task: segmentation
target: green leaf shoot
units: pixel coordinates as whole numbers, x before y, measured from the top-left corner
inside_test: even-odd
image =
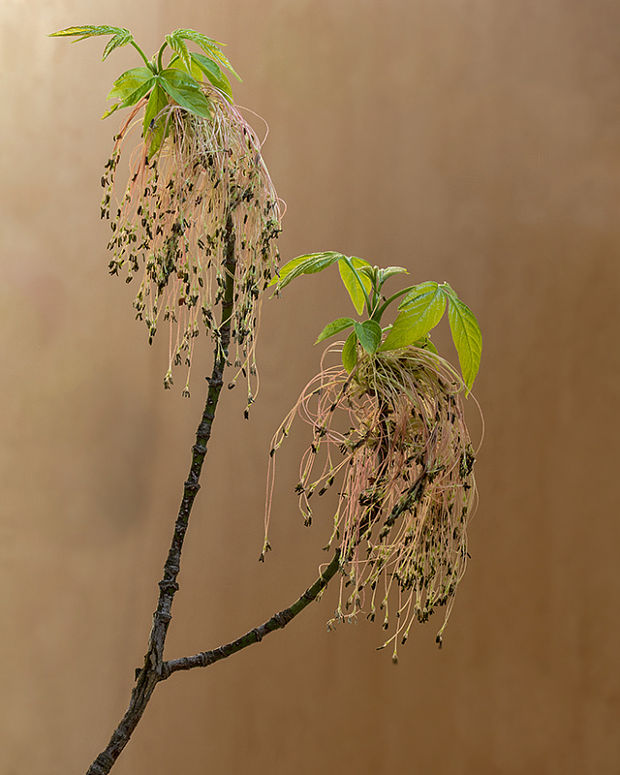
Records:
[[[346,318],[338,318],[325,326],[317,338],[315,344],[317,344],[334,335],[352,326],[355,322],[353,319],[345,317]]]
[[[479,369],[482,347],[482,335],[476,319],[470,308],[457,298],[455,294],[449,294],[448,299],[448,315],[452,336],[457,352],[465,384],[469,393]]]
[[[105,60],[110,53],[115,49],[134,42],[133,36],[128,29],[105,25],[83,25],[79,26],[74,26],[48,34],[51,37],[76,37],[75,43],[92,37],[112,35],[112,39],[107,43],[104,49],[102,59]]]

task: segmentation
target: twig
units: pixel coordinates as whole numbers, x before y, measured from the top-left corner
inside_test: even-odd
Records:
[[[137,672],[136,681],[127,710],[104,751],[98,755],[87,771],[87,775],[107,775],[129,740],[143,713],[157,684],[162,678],[164,645],[171,616],[172,601],[178,588],[177,577],[179,572],[183,544],[195,498],[200,486],[199,482],[218,401],[223,383],[223,374],[227,359],[231,333],[231,317],[233,302],[236,266],[234,225],[231,211],[227,217],[225,235],[225,259],[224,263],[225,285],[221,308],[220,336],[215,348],[213,367],[205,406],[192,449],[192,459],[188,477],[185,483],[182,498],[162,579],[159,583],[160,592],[143,667]]]
[[[340,567],[340,555],[338,550],[330,562],[312,585],[289,607],[277,613],[265,622],[232,642],[210,651],[203,652],[190,656],[164,662],[162,668],[162,680],[169,677],[174,672],[191,669],[195,667],[206,667],[243,649],[250,645],[261,641],[264,636],[284,627],[313,601],[314,601],[327,586]]]

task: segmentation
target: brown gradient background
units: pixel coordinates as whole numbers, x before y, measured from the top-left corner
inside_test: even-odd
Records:
[[[414,280],[447,278],[478,314],[486,338],[477,392],[486,417],[487,437],[477,466],[481,504],[470,531],[472,557],[440,652],[433,643],[439,619],[417,629],[394,668],[387,653],[376,651],[384,632],[365,622],[327,634],[324,625],[336,602],[335,588],[284,631],[205,671],[177,675],[160,687],[114,773],[137,775],[225,773],[428,773],[433,775],[612,774],[620,772],[618,433],[618,280],[620,165],[620,4],[614,0],[249,0],[105,2],[4,0],[0,8],[2,67],[2,278],[0,286],[1,417],[0,678],[3,693],[0,750],[1,775],[83,773],[126,707],[133,669],[141,660],[204,388],[209,349],[196,369],[191,400],[162,391],[166,343],[149,348],[130,308],[134,289],[107,277],[106,228],[98,221],[99,179],[117,119],[99,122],[110,81],[136,58],[126,49],[100,64],[101,40],[73,46],[43,35],[70,24],[105,21],[130,27],[149,53],[169,29],[187,25],[229,42],[228,53],[244,77],[236,98],[269,119],[271,134],[264,153],[287,208],[282,256],[333,248],[383,264],[405,264]],[[258,565],[268,438],[318,364],[314,334],[347,304],[334,274],[328,273],[294,284],[281,300],[266,302],[260,339],[261,393],[249,423],[242,421],[243,391],[227,393],[215,426],[206,478],[192,521],[168,645],[169,657],[218,646],[290,603],[314,577],[328,529],[327,514],[309,531],[302,526],[291,490],[303,438],[292,439],[280,463],[271,555],[266,565]]]

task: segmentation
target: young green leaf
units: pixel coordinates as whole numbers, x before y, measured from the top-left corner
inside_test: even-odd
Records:
[[[197,44],[208,56],[216,61],[227,69],[239,80],[241,79],[225,56],[220,50],[220,46],[225,45],[193,30],[187,29],[178,29],[172,33],[170,37],[174,37],[177,40],[189,40]]]
[[[116,110],[123,106],[122,103],[115,103],[108,109],[107,109],[101,117],[102,120],[108,117],[113,114]]]
[[[212,84],[232,100],[232,89],[229,81],[216,62],[202,54],[191,53],[192,62],[204,73]]]
[[[164,90],[169,94],[176,103],[193,113],[202,117],[207,118],[211,117],[208,101],[197,82],[188,74],[173,68],[168,68],[163,71],[159,77],[159,82]]]
[[[428,350],[436,355],[440,355],[436,347],[430,338],[430,336],[428,336],[414,343],[416,347],[421,347],[419,348]]]
[[[381,326],[375,321],[371,320],[367,320],[362,323],[354,322],[354,331],[362,347],[371,355],[376,352],[381,342],[382,332]]]
[[[400,312],[380,349],[384,351],[397,349],[408,346],[427,335],[429,331],[438,324],[444,312],[446,304],[446,297],[436,282],[428,281],[415,286],[399,306]]]
[[[379,270],[379,285],[383,285],[384,282],[391,277],[397,274],[403,274],[401,273],[409,274],[406,268],[398,266],[391,266]]]
[[[169,124],[165,117],[160,115],[169,102],[168,96],[159,83],[156,84],[152,91],[146,106],[143,125],[143,137],[150,137],[149,156],[153,156],[159,149],[164,140],[168,130]]]
[[[359,272],[355,273],[348,262],[349,260],[355,269],[369,266],[368,262],[356,257],[352,257],[348,259],[343,257],[338,262],[339,269],[341,278],[350,296],[354,306],[358,314],[362,314],[367,297],[366,294],[370,293],[372,286],[370,279],[366,274]]]
[[[165,36],[166,42],[170,47],[178,56],[184,64],[188,72],[191,70],[191,61],[189,52],[184,42],[182,37],[178,36],[176,32],[174,32]]]
[[[357,364],[357,336],[355,331],[352,331],[346,341],[342,353],[342,362],[347,372],[351,373]]]
[[[316,344],[354,325],[354,320],[350,318],[339,318],[326,325],[317,338],[315,344]]]
[[[476,319],[472,311],[454,295],[450,294],[448,298],[448,314],[451,332],[458,355],[460,365],[466,387],[470,391],[478,371],[481,359],[482,341],[482,335]]]
[[[167,67],[177,69],[189,75],[199,83],[203,81],[203,73],[201,69],[193,60],[193,53],[191,56],[190,68],[188,69],[184,61],[178,56],[172,57]]]
[[[276,291],[281,290],[294,279],[303,274],[318,273],[344,256],[340,253],[332,252],[320,252],[318,253],[302,255],[291,260],[281,267],[279,271],[279,276],[272,278],[269,285],[276,285]]]
[[[83,25],[79,26],[73,26],[49,34],[50,37],[58,37],[79,36],[78,40],[82,40],[94,36],[111,35],[123,33],[129,33],[128,29],[105,25]]]
[[[106,25],[99,26],[95,25],[84,25],[80,26],[74,26],[49,34],[50,37],[76,37],[76,42],[93,37],[100,36],[113,35],[112,39],[105,46],[102,59],[105,60],[110,53],[116,48],[126,45],[133,42],[133,37],[130,31],[124,28],[115,27]]]
[[[137,67],[124,72],[119,77],[114,83],[113,87],[107,96],[108,99],[117,99],[121,101],[123,108],[135,104],[142,96],[148,92],[155,82],[155,77],[149,68],[145,67]]]
[[[112,37],[105,46],[103,53],[102,60],[105,60],[110,53],[117,48],[125,46],[133,41],[133,37],[129,30],[124,29]]]

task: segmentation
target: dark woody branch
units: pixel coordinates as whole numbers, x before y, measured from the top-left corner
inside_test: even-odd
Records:
[[[279,629],[283,628],[296,616],[318,597],[328,584],[340,567],[340,556],[338,550],[330,562],[312,585],[289,607],[277,613],[265,622],[233,641],[211,651],[206,651],[190,656],[164,662],[162,666],[162,680],[168,677],[174,672],[191,669],[195,667],[206,667],[239,651],[250,645],[261,641],[263,637]]]

